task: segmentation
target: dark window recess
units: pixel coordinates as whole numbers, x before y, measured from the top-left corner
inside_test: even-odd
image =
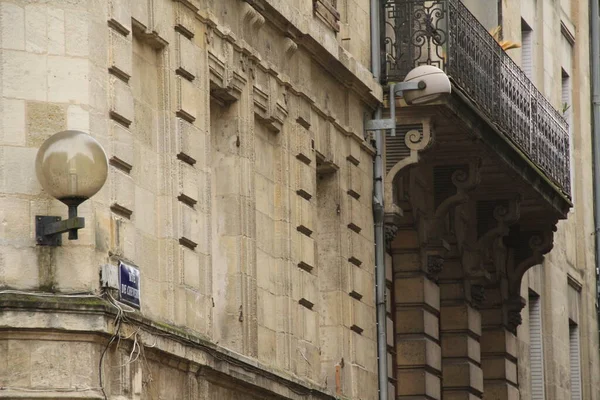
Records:
[[[339,23],[340,19],[340,15],[337,9],[337,0],[313,0],[313,7],[315,15],[319,17],[326,23],[336,32],[340,32],[340,27]]]

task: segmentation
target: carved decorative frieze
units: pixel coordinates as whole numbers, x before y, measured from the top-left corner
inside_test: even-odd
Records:
[[[427,274],[428,278],[434,281],[437,281],[439,275],[442,271],[444,264],[444,258],[439,254],[429,254],[426,256],[427,270]]]
[[[474,284],[470,286],[470,290],[471,304],[474,308],[478,308],[482,305],[486,298],[485,289],[484,285],[478,284]]]

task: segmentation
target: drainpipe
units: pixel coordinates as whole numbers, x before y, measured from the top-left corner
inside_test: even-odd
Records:
[[[387,335],[386,324],[387,320],[386,305],[385,251],[384,220],[383,162],[382,157],[383,143],[385,131],[378,129],[375,133],[375,153],[373,169],[374,179],[373,208],[374,220],[376,291],[377,339],[378,372],[379,400],[388,400],[387,342]],[[370,4],[371,34],[371,67],[373,75],[377,82],[381,82],[380,32],[380,0],[371,0]],[[374,119],[380,120],[382,116],[382,108],[380,104],[374,112]]]
[[[593,138],[594,188],[594,208],[595,230],[596,270],[596,307],[598,323],[598,329],[600,333],[600,311],[599,307],[600,297],[600,4],[600,0],[591,0],[590,11],[591,56],[592,104],[593,123],[592,134]]]

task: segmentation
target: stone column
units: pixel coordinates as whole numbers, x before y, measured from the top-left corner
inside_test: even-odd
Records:
[[[400,229],[397,234],[392,246],[394,284],[395,318],[397,360],[398,398],[409,397],[413,399],[440,399],[441,353],[439,331],[440,288],[422,269],[421,252],[417,231]]]
[[[516,400],[520,398],[517,375],[517,341],[516,337],[503,322],[505,318],[505,312],[509,316],[520,317],[520,313],[506,311],[506,306],[497,306],[482,310],[482,324],[483,330],[481,340],[481,361],[486,398],[502,400]],[[500,289],[488,290],[487,292],[492,298],[500,297]]]
[[[444,400],[481,399],[483,390],[483,377],[480,365],[481,359],[480,345],[481,329],[481,315],[477,307],[477,300],[481,300],[483,287],[478,285],[472,285],[466,280],[462,263],[457,259],[445,260],[443,271],[440,276],[441,304],[440,329],[441,335],[443,380],[441,385]]]

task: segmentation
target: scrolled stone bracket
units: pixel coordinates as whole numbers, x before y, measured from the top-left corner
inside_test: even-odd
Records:
[[[398,206],[394,205],[387,207],[392,210],[384,213],[384,228],[386,249],[389,251],[391,250],[391,246],[400,228],[402,222],[403,212]]]

